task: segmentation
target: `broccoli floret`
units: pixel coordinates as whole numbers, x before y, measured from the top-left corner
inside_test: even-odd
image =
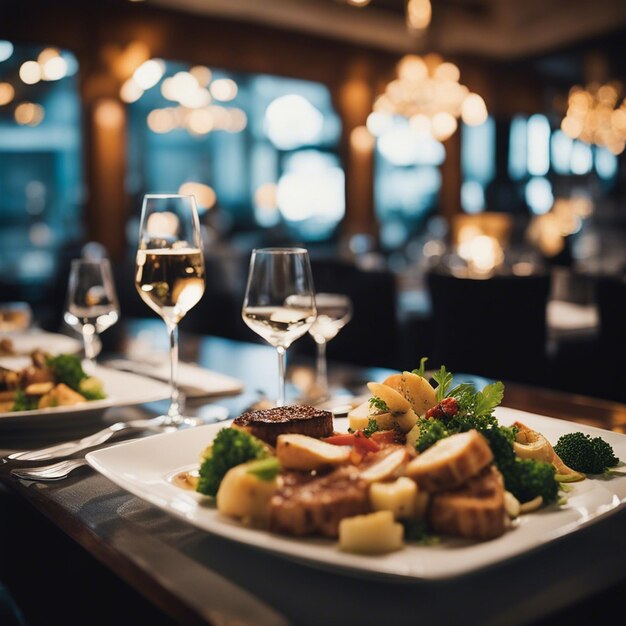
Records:
[[[417,543],[423,545],[433,545],[439,543],[439,537],[433,533],[425,519],[400,520],[404,528],[404,537],[405,541]]]
[[[47,367],[51,369],[57,382],[65,384],[75,391],[80,392],[80,382],[87,377],[82,368],[80,357],[72,354],[61,354],[55,357],[51,357],[46,360]]]
[[[619,459],[615,455],[612,447],[600,437],[593,438],[581,432],[576,432],[561,436],[554,447],[555,451],[567,466],[580,472],[594,474],[600,474],[619,463]]]
[[[81,380],[79,384],[79,392],[88,400],[98,400],[106,398],[106,394],[105,394],[102,381],[95,377],[88,377]]]
[[[504,464],[499,467],[504,479],[506,489],[510,492],[522,503],[533,499],[538,496],[542,496],[544,504],[548,504],[556,501],[558,494],[559,484],[555,479],[555,470],[551,464],[530,459],[523,459],[515,458],[513,462]]]
[[[260,480],[269,482],[275,479],[281,468],[277,457],[268,457],[256,461],[250,464],[247,470],[247,473],[254,475]]]
[[[494,463],[499,467],[515,462],[515,454],[513,448],[513,442],[515,438],[516,429],[502,426],[496,426],[489,428],[481,428],[477,429],[487,440],[494,456]]]
[[[13,407],[12,405],[11,411],[15,412],[18,411],[22,411],[33,410],[38,408],[38,398],[29,396],[26,395],[23,390],[19,389],[16,392]]]
[[[419,436],[415,446],[418,451],[422,452],[430,447],[438,441],[449,436],[454,433],[449,431],[441,420],[437,419],[429,419],[421,418],[418,420]]]
[[[269,454],[266,446],[263,442],[251,435],[239,429],[227,427],[220,430],[214,439],[210,453],[201,464],[199,472],[200,476],[196,490],[204,495],[215,496],[222,480],[225,475],[231,468],[251,460],[266,458]]]

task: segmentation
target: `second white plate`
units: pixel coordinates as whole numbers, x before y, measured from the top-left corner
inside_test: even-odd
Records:
[[[107,396],[104,400],[90,401],[70,406],[62,406],[36,410],[0,413],[0,428],[12,429],[23,428],[45,428],[56,427],[80,420],[109,408],[127,406],[147,403],[164,399],[169,396],[169,385],[160,381],[141,376],[104,367],[96,367],[94,375],[101,379]]]

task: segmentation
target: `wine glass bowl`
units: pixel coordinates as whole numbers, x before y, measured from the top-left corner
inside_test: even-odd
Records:
[[[146,194],[143,201],[140,230],[135,269],[135,286],[142,300],[164,320],[170,340],[170,377],[171,393],[169,410],[163,418],[165,426],[195,425],[199,421],[184,417],[180,413],[180,396],[177,379],[178,361],[178,325],[190,309],[199,302],[205,290],[205,270],[200,227],[197,209],[194,197],[174,194]]]
[[[75,259],[71,261],[66,308],[64,315],[64,320],[66,324],[82,334],[83,340],[85,357],[89,367],[93,369],[97,352],[97,336],[119,320],[119,307],[110,264],[107,258],[97,260]]]
[[[308,331],[317,345],[316,382],[311,394],[315,400],[323,400],[329,398],[329,389],[327,369],[326,346],[352,318],[353,306],[349,297],[343,294],[333,293],[318,293],[316,296],[317,318]]]
[[[243,320],[249,327],[277,350],[279,365],[279,385],[276,406],[285,405],[285,352],[294,341],[305,334],[313,323],[316,317],[315,295],[308,251],[301,248],[266,248],[253,250],[251,258],[245,295],[242,310]]]

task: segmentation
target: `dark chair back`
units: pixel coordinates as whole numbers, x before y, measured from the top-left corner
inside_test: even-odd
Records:
[[[626,402],[626,275],[621,277],[603,277],[598,279],[596,286],[596,300],[600,317],[599,352],[595,366],[598,372],[598,380],[599,390],[603,397],[612,399],[622,402]]]
[[[430,366],[445,364],[449,371],[471,373],[500,379],[539,384],[546,383],[546,308],[550,287],[550,277],[546,275],[523,277],[498,276],[482,280],[456,277],[432,271],[426,278],[432,302],[433,350]]]

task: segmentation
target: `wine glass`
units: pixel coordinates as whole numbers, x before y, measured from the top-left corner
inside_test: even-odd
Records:
[[[171,393],[169,409],[163,417],[163,425],[175,427],[196,425],[200,420],[183,417],[180,411],[180,397],[177,378],[178,362],[178,322],[200,301],[205,289],[205,271],[199,220],[194,197],[174,194],[146,194],[143,199],[136,263],[135,285],[141,299],[164,320],[169,337],[170,353],[170,381]]]
[[[278,396],[276,406],[283,406],[285,402],[285,354],[288,347],[297,339],[306,333],[315,319],[316,315],[315,297],[308,250],[300,248],[265,248],[252,250],[248,278],[242,310],[243,320],[251,329],[276,348],[278,354],[279,374]],[[295,303],[294,296],[298,299]]]
[[[352,302],[347,295],[333,293],[316,293],[317,318],[308,331],[315,341],[317,348],[315,395],[317,400],[323,400],[329,398],[329,389],[327,371],[326,346],[350,320],[352,316]]]
[[[108,259],[104,258],[99,260],[75,259],[71,261],[66,308],[64,315],[64,321],[71,327],[82,334],[85,356],[88,369],[93,371],[98,350],[96,337],[118,321],[119,317],[119,307],[110,264]]]

